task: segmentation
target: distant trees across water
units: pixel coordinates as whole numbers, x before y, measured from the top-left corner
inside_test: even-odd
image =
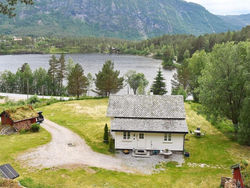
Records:
[[[120,72],[118,70],[114,70],[114,63],[110,61],[106,61],[101,70],[93,77],[89,72],[86,76],[83,68],[80,64],[76,64],[70,59],[68,63],[65,62],[65,58],[63,54],[58,58],[54,55],[52,55],[49,61],[49,69],[39,68],[33,71],[31,69],[28,63],[23,64],[17,71],[16,73],[6,70],[0,74],[0,92],[23,94],[34,94],[38,95],[59,96],[77,96],[78,99],[82,95],[86,95],[87,91],[92,91],[96,93],[100,96],[104,96],[105,97],[111,94],[116,93],[124,87],[123,82],[124,82],[124,78],[120,76]],[[91,88],[93,83],[95,83],[96,89]]]

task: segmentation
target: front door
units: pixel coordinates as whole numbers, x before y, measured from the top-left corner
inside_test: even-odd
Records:
[[[137,147],[140,149],[146,149],[146,143],[145,134],[143,133],[138,133],[137,142]]]

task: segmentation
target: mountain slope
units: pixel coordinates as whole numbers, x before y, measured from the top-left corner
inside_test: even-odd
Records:
[[[107,0],[103,1],[97,0],[37,0],[33,6],[26,7],[21,5],[17,11],[17,17],[11,20],[2,16],[0,20],[0,34],[34,35],[87,36],[95,36],[116,37],[128,39],[142,39],[167,34],[178,34],[183,33],[199,35],[200,34],[226,31],[229,29],[233,30],[240,29],[240,25],[236,25],[229,24],[219,17],[210,13],[203,7],[197,4],[192,3],[188,3],[182,0]]]
[[[240,27],[250,25],[250,14],[244,14],[242,15],[236,15],[222,16],[218,16],[222,19],[229,24],[233,24],[238,26]]]

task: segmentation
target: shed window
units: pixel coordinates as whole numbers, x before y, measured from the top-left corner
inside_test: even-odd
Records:
[[[164,141],[168,142],[167,141],[169,142],[172,141],[172,137],[171,133],[165,133],[164,136]]]
[[[144,133],[139,133],[139,139],[144,139]]]
[[[130,139],[130,132],[123,132],[123,138],[124,140],[129,139]]]

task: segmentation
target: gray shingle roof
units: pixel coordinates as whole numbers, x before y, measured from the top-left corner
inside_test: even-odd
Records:
[[[107,114],[108,117],[121,117],[134,118],[138,118],[173,119],[185,119],[185,112],[183,96],[169,96],[149,95],[145,96],[137,95],[125,95],[121,96],[115,95],[111,95],[109,99],[109,104]]]
[[[116,118],[111,121],[111,131],[131,131],[150,132],[159,132],[184,133],[188,133],[188,130],[185,119],[179,120],[170,120],[164,119],[166,120],[158,119],[134,119],[120,118]]]

